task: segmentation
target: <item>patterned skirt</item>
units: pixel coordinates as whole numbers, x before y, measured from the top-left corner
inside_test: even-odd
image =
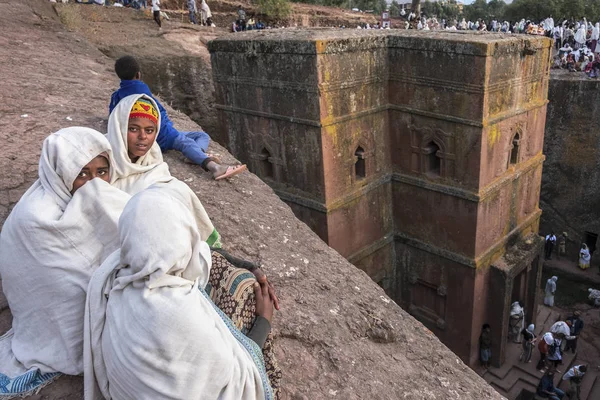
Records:
[[[212,251],[212,264],[209,281],[206,287],[206,291],[212,300],[233,322],[242,333],[247,334],[253,326],[256,316],[256,302],[253,285],[256,281],[254,275],[247,270],[234,267],[220,254]],[[282,374],[274,355],[272,334],[270,332],[263,348],[263,354],[267,375],[271,384],[275,399],[279,399],[279,391]]]

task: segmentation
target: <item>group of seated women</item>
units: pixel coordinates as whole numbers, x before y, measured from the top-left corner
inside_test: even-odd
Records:
[[[0,338],[0,395],[26,396],[39,390],[62,374],[84,375],[85,399],[278,399],[281,374],[273,356],[270,322],[278,303],[272,287],[261,270],[251,263],[237,259],[221,249],[220,237],[195,193],[184,183],[171,176],[155,139],[159,133],[160,117],[155,101],[146,95],[131,95],[120,102],[110,115],[106,137],[95,130],[79,127],[66,128],[52,134],[44,141],[39,166],[39,178],[14,207],[0,234],[0,272],[6,297],[13,315],[12,329]]]

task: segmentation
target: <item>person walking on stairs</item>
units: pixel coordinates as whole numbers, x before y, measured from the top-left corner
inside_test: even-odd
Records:
[[[583,377],[587,370],[587,365],[576,365],[570,369],[566,372],[562,379],[564,381],[569,381],[569,389],[567,390],[567,394],[570,400],[580,400],[581,385]]]

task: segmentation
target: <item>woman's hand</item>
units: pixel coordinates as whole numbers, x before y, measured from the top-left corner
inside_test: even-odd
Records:
[[[266,284],[268,288],[268,294],[273,303],[276,310],[280,310],[279,302],[277,297],[273,286],[267,278],[265,273],[259,268],[255,268],[252,272],[256,278],[259,284]]]
[[[254,289],[256,300],[256,315],[261,316],[266,319],[267,319],[270,324],[273,316],[274,302],[269,293],[269,285],[265,282],[261,283],[257,282],[258,283],[254,283]]]

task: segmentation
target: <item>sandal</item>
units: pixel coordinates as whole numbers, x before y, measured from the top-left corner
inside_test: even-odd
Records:
[[[218,181],[219,180],[230,178],[243,172],[247,170],[247,168],[245,164],[243,165],[233,166],[229,166],[224,174],[215,178],[214,179]]]

